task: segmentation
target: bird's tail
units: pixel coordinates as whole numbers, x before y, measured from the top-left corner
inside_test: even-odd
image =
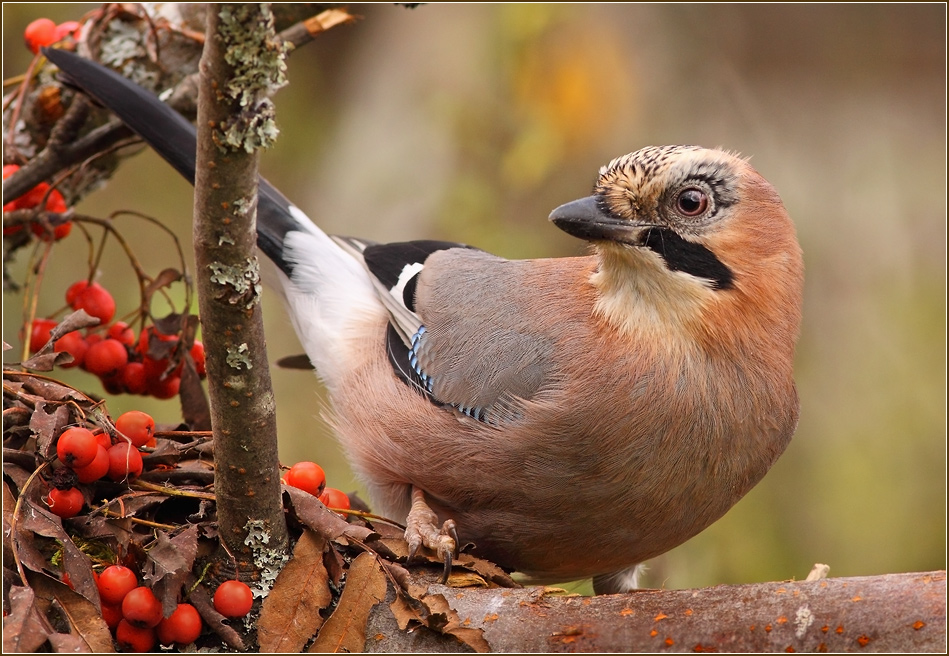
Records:
[[[183,116],[161,101],[152,93],[104,66],[68,51],[56,49],[44,49],[44,55],[63,72],[67,83],[78,88],[111,111],[144,140],[186,179],[193,184],[195,179],[196,130]],[[283,242],[287,233],[293,230],[309,230],[311,226],[303,225],[290,211],[291,203],[265,179],[260,179],[258,210],[258,246],[286,274],[290,276],[292,265],[284,260]]]
[[[257,245],[282,273],[281,284],[291,319],[309,358],[322,378],[331,386],[349,366],[365,335],[359,334],[363,326],[380,324],[372,319],[386,315],[363,264],[317,227],[308,217],[265,180],[260,178],[257,220]],[[115,114],[193,185],[195,177],[196,130],[187,120],[153,94],[104,66],[64,50],[44,49],[44,53],[66,76],[66,82],[80,89]]]

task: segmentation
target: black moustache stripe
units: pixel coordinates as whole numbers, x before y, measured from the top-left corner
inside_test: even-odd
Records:
[[[711,281],[713,289],[721,290],[733,287],[733,272],[717,258],[713,252],[701,245],[684,239],[668,228],[649,228],[645,234],[642,245],[649,248],[661,256],[671,270],[681,271],[688,274]]]

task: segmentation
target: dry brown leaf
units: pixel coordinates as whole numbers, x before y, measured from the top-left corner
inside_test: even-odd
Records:
[[[156,542],[149,548],[144,567],[144,578],[147,585],[151,587],[156,596],[162,603],[164,615],[169,616],[177,606],[179,596],[185,579],[191,571],[197,553],[198,543],[198,526],[191,526],[173,538],[169,538],[164,531],[158,531]]]
[[[65,405],[59,404],[48,404],[43,401],[37,401],[30,420],[30,429],[37,435],[37,453],[49,458],[53,452],[52,442],[54,437],[58,435],[61,430],[69,422],[70,416],[69,408]]]
[[[469,588],[473,587],[482,588],[486,588],[490,587],[487,581],[475,572],[463,571],[453,571],[450,575],[446,584],[450,587],[457,588]]]
[[[98,592],[91,578],[91,570],[88,570],[88,560],[73,542],[62,526],[61,519],[48,511],[38,506],[29,499],[21,496],[21,512],[18,521],[15,539],[23,564],[34,571],[41,572],[47,568],[45,558],[41,564],[27,561],[23,555],[33,548],[34,533],[57,540],[63,549],[63,565],[65,570],[71,573],[75,572],[82,583],[76,582],[77,590],[88,595],[89,601],[95,604],[99,603]]]
[[[320,611],[332,602],[332,593],[329,588],[327,571],[323,563],[323,553],[327,542],[312,530],[305,530],[294,549],[292,558],[279,574],[271,591],[262,604],[260,618],[257,624],[260,651],[266,653],[299,653],[310,638],[316,634],[323,622]]]
[[[26,587],[14,586],[9,591],[10,613],[3,620],[3,633],[2,644],[4,653],[35,653],[53,631],[43,613],[37,608],[34,590]]]
[[[43,575],[30,575],[30,583],[37,596],[50,600],[56,600],[70,627],[70,635],[79,640],[78,646],[81,650],[93,653],[114,652],[112,636],[98,608],[87,599],[63,584]],[[71,641],[63,635],[59,635],[57,641],[63,649],[76,645],[76,641]]]
[[[88,650],[88,647],[81,637],[71,634],[55,633],[50,635],[48,639],[54,653],[83,653]],[[90,653],[96,653],[95,649]]]
[[[328,510],[315,496],[292,486],[282,485],[283,492],[289,496],[294,511],[301,522],[321,535],[329,541],[337,540],[342,537],[349,537],[364,542],[373,538],[376,534],[367,528],[349,523],[338,514]]]
[[[179,398],[182,410],[182,418],[191,430],[211,430],[211,417],[208,399],[200,378],[196,370],[194,362],[189,353],[184,359],[179,391]]]
[[[385,575],[375,556],[369,553],[361,553],[352,563],[348,571],[345,585],[338,605],[320,632],[315,642],[308,652],[317,653],[361,652],[365,650],[366,637],[365,633],[369,614],[373,606],[384,600],[387,587]]]
[[[491,647],[484,637],[481,629],[470,628],[463,626],[456,612],[451,608],[443,595],[439,594],[429,594],[424,597],[422,601],[431,611],[428,624],[432,628],[444,634],[452,635],[479,653],[486,653],[491,651]]]
[[[455,561],[455,565],[472,571],[478,574],[486,580],[500,587],[516,588],[521,586],[511,578],[509,574],[495,564],[491,562],[473,555],[462,553]]]
[[[33,371],[46,372],[54,370],[56,366],[68,364],[74,361],[73,356],[64,350],[59,352],[52,352],[40,354],[39,353],[26,360],[21,363],[22,366]]]
[[[394,601],[389,606],[390,610],[395,618],[400,630],[405,631],[414,622],[420,625],[424,625],[428,614],[427,610],[419,600],[399,590]]]
[[[339,589],[345,570],[345,562],[339,551],[335,548],[325,550],[323,562],[329,577],[330,581],[335,588]]]
[[[146,307],[147,307],[153,295],[161,289],[167,287],[183,278],[182,274],[178,270],[171,268],[166,268],[158,274],[154,280],[147,286],[145,291]],[[171,331],[165,331],[168,335],[176,330],[176,328]]]

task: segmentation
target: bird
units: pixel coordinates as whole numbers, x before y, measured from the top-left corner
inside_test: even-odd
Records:
[[[459,544],[473,543],[474,553],[524,575],[528,582],[550,583],[592,578],[597,594],[635,589],[644,562],[681,544],[716,521],[761,480],[791,441],[800,413],[792,366],[802,316],[803,260],[794,225],[775,188],[742,157],[726,150],[689,145],[648,146],[612,160],[599,170],[591,195],[558,206],[548,217],[555,227],[588,243],[588,255],[511,261],[463,244],[428,239],[385,244],[327,234],[265,180],[260,181],[257,246],[276,266],[291,321],[330,398],[327,420],[375,506],[385,515],[407,522],[406,536],[412,551],[428,546],[449,564]],[[63,50],[45,52],[72,84],[115,113],[185,177],[194,182],[195,142],[194,126],[152,94],[105,67]]]

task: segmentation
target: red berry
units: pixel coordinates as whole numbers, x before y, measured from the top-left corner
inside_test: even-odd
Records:
[[[107,337],[113,339],[129,347],[133,347],[136,341],[133,329],[126,323],[121,321],[117,321],[108,328]]]
[[[57,241],[69,235],[71,231],[72,223],[69,221],[55,225],[52,229],[52,234],[43,223],[35,221],[31,223],[31,229],[34,234],[46,241],[53,239]],[[56,213],[64,213],[68,208],[62,195],[57,189],[52,189],[46,197],[46,211]],[[31,194],[41,188],[38,186],[24,198],[29,199]],[[42,200],[41,197],[35,199],[35,204]]]
[[[6,179],[20,168],[17,164],[7,164],[2,167],[2,179]],[[3,205],[3,211],[6,212],[12,211],[18,209],[17,201],[13,200]],[[3,235],[12,234],[20,230],[23,226],[17,225],[16,226],[6,227],[3,228]]]
[[[17,209],[31,209],[41,204],[47,197],[47,193],[50,189],[50,185],[46,182],[42,182],[15,200]]]
[[[131,440],[132,444],[137,447],[142,447],[151,439],[154,433],[155,423],[151,416],[141,411],[133,410],[125,413],[118,417],[115,423],[117,429]]]
[[[65,299],[68,305],[74,307],[81,293],[89,286],[89,282],[86,280],[80,280],[69,286],[65,294]]]
[[[78,38],[78,33],[81,28],[80,22],[72,21],[66,21],[56,26],[55,33],[55,42],[58,42],[71,35],[74,39]]]
[[[24,39],[27,47],[33,54],[37,54],[41,47],[49,46],[56,41],[56,24],[51,20],[47,18],[40,18],[33,21],[25,28],[24,35]]]
[[[135,626],[153,628],[159,624],[163,618],[162,605],[150,588],[142,586],[134,589],[127,593],[122,602],[122,612],[125,619]]]
[[[289,485],[305,491],[315,496],[319,496],[322,492],[325,486],[325,474],[323,469],[318,464],[308,461],[303,461],[292,466],[285,477],[285,482]]]
[[[126,442],[122,441],[109,448],[108,453],[110,462],[108,476],[111,480],[118,481],[125,479],[133,480],[141,474],[143,469],[143,462],[140,452],[132,445]]]
[[[197,373],[201,376],[206,376],[206,356],[204,347],[202,342],[196,340],[193,345],[190,351],[190,354],[194,362]]]
[[[245,616],[251,609],[253,602],[253,593],[247,585],[240,581],[231,580],[223,582],[217,589],[213,598],[213,604],[216,610],[226,617],[237,618]]]
[[[121,619],[116,628],[115,638],[120,650],[124,651],[142,653],[151,651],[155,644],[156,636],[153,628],[143,628],[135,626],[125,619]]]
[[[66,430],[61,434],[57,443],[57,455],[64,464],[71,468],[84,467],[92,463],[96,456],[96,450],[99,445],[94,435],[87,429],[80,427],[74,427]]]
[[[85,355],[84,368],[88,371],[101,377],[105,377],[114,375],[121,371],[128,363],[128,352],[126,346],[114,339],[105,339],[90,346]]]
[[[109,628],[114,630],[123,619],[121,608],[121,604],[109,604],[104,602],[101,604],[102,616]]]
[[[180,376],[170,375],[164,379],[148,379],[148,393],[158,399],[169,399],[174,397],[178,394],[180,387]]]
[[[123,370],[121,375],[123,385],[127,392],[133,394],[145,394],[148,388],[148,384],[145,373],[145,367],[143,363],[139,362],[129,362]]]
[[[329,508],[340,509],[348,509],[351,507],[348,495],[337,489],[329,487],[326,487],[318,498],[322,503]]]
[[[156,632],[160,643],[168,645],[174,642],[183,645],[192,643],[200,636],[202,629],[202,621],[199,613],[192,605],[184,603],[179,605],[168,618],[164,618],[157,627]]]
[[[104,603],[116,605],[120,605],[127,594],[138,586],[136,575],[131,569],[120,565],[113,565],[106,568],[99,576],[97,583],[101,599]]]
[[[72,331],[59,338],[56,342],[54,348],[55,352],[67,352],[74,357],[73,362],[60,365],[65,368],[70,368],[82,365],[88,348],[87,342],[79,331]]]
[[[62,518],[68,518],[76,516],[81,510],[84,503],[84,499],[81,491],[77,488],[73,487],[66,490],[60,490],[55,488],[51,489],[47,497],[46,501],[50,511]]]
[[[110,395],[118,395],[126,392],[121,376],[123,369],[106,376],[101,376],[100,380],[106,393]]]
[[[108,323],[113,317],[115,313],[115,301],[111,295],[107,290],[97,283],[94,282],[79,293],[72,304],[73,309],[82,309],[92,316],[99,318],[103,324]]]
[[[98,444],[107,450],[112,446],[111,437],[104,431],[99,428],[94,434]]]
[[[33,221],[30,225],[32,232],[44,241],[58,241],[66,237],[70,234],[73,222],[69,221],[55,225],[52,230],[52,237],[43,224]]]
[[[90,464],[83,467],[75,467],[74,470],[78,477],[80,483],[90,483],[98,480],[108,474],[110,461],[107,449],[97,443],[97,449],[96,456]]]
[[[54,213],[63,213],[68,209],[63,196],[57,189],[52,189],[47,198],[46,205],[46,211]]]
[[[40,318],[33,321],[30,332],[30,351],[35,353],[37,351],[49,341],[51,331],[58,323],[51,319],[46,319]]]

